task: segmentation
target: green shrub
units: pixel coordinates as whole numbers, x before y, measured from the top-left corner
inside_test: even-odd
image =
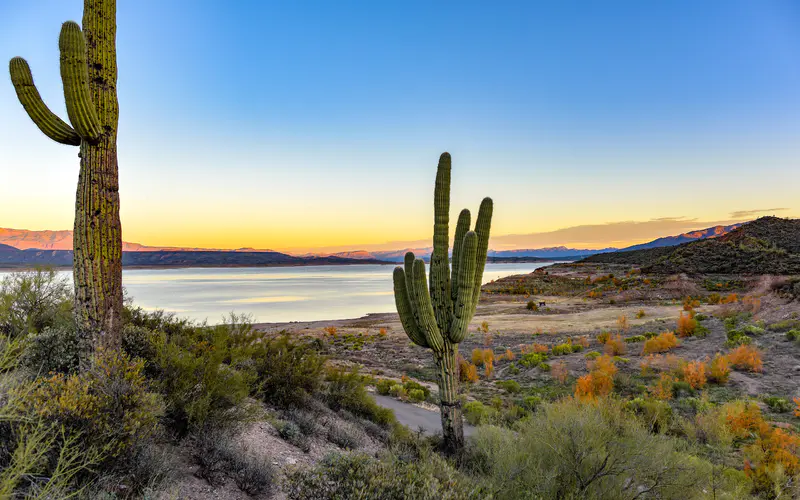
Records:
[[[780,413],[784,413],[788,412],[793,409],[793,405],[787,399],[773,396],[763,397],[763,400],[769,407],[772,411]]]
[[[670,421],[672,417],[672,408],[667,402],[654,399],[637,397],[626,404],[626,408],[636,414],[642,421],[648,430],[654,433],[664,432],[668,429]]]
[[[33,271],[23,271],[10,273],[0,283],[0,333],[14,337],[38,333],[47,328],[57,328],[72,324],[72,295],[70,286],[64,277],[59,277],[53,269],[38,269]]]
[[[587,352],[584,356],[586,359],[591,360],[595,359],[601,356],[601,353],[597,351],[589,351],[591,352]]]
[[[646,332],[643,334],[646,339],[656,338],[655,337],[659,335],[658,334],[657,332]]]
[[[800,341],[800,330],[792,329],[793,330],[788,330],[785,335],[788,340],[793,341]]]
[[[426,400],[425,392],[419,389],[412,389],[408,391],[408,395],[409,399],[413,402],[421,402]]]
[[[427,399],[430,395],[430,388],[417,382],[412,380],[408,380],[402,385],[411,397],[411,392],[415,390],[423,392],[423,396],[421,400]]]
[[[321,385],[322,375],[325,359],[319,352],[316,344],[292,339],[287,333],[271,339],[262,339],[253,349],[252,358],[257,380],[257,394],[268,403],[281,407],[288,407],[300,404],[310,395],[318,391]]]
[[[304,436],[311,436],[321,432],[319,421],[321,417],[321,413],[309,411],[302,409],[296,408],[289,411],[287,415],[288,419],[296,424]]]
[[[81,359],[87,355],[87,344],[80,339],[74,327],[60,326],[62,327],[46,327],[39,333],[31,335],[28,339],[20,359],[20,364],[35,374],[44,375],[51,373],[71,374],[78,369]]]
[[[510,394],[516,394],[521,392],[521,387],[519,383],[513,380],[505,380],[496,382],[496,385]]]
[[[249,417],[245,402],[254,381],[253,371],[235,368],[225,362],[231,357],[226,335],[218,332],[200,340],[190,347],[181,345],[188,342],[187,338],[174,339],[158,344],[154,369],[157,374],[155,384],[167,402],[166,415],[173,429],[181,435],[189,431],[209,427],[236,425]]]
[[[729,330],[726,335],[727,337],[726,346],[731,347],[737,347],[740,345],[748,345],[753,341],[750,337],[744,334],[742,330]]]
[[[522,406],[531,411],[535,410],[542,402],[542,398],[538,396],[527,396],[523,399]]]
[[[550,364],[543,362],[538,365],[538,367],[539,369],[544,372],[548,372],[551,371],[552,368]]]
[[[132,361],[124,353],[100,351],[93,356],[88,370],[72,375],[58,374],[37,380],[34,389],[20,395],[27,413],[57,428],[64,428],[71,434],[81,434],[84,442],[112,457],[117,457],[148,436],[155,430],[162,411],[159,399],[156,394],[148,392],[148,385],[142,373],[143,364],[141,360]]]
[[[628,343],[633,343],[642,342],[646,340],[646,337],[643,335],[636,335],[629,337],[625,338],[625,342]]]
[[[485,405],[478,401],[472,401],[464,405],[464,419],[470,424],[475,426],[487,424],[494,420],[498,416],[498,411],[494,408]]]
[[[280,437],[284,440],[300,449],[306,453],[310,451],[310,443],[306,433],[293,421],[280,420],[274,425]]]
[[[519,364],[526,368],[531,368],[535,367],[547,359],[547,357],[545,354],[537,353],[526,353],[521,356],[519,360]]]
[[[571,352],[574,353],[578,352],[582,352],[584,348],[583,345],[579,344],[571,344]]]
[[[699,322],[702,321],[704,321],[708,319],[708,316],[702,313],[697,313],[696,315],[695,313],[694,319]]]
[[[393,412],[389,409],[379,406],[366,390],[362,376],[355,370],[347,371],[341,368],[332,370],[327,374],[328,384],[324,396],[329,407],[335,411],[343,409],[381,425],[388,426],[396,422]]]
[[[529,300],[526,305],[526,309],[530,311],[534,311],[535,312],[539,310],[538,306],[533,300]]]
[[[697,323],[695,327],[694,334],[696,336],[700,338],[705,338],[710,333],[710,329],[704,325]]]
[[[410,460],[394,454],[385,455],[380,461],[366,454],[329,454],[314,468],[292,470],[287,475],[286,485],[289,500],[337,500],[342,499],[365,500],[373,499],[390,500],[466,500],[487,498],[487,494],[455,470],[444,459],[433,453],[425,453]]]
[[[544,405],[530,417],[517,423],[513,430],[490,426],[480,427],[472,439],[473,443],[463,461],[464,467],[475,472],[482,484],[495,493],[493,497],[502,500],[520,498],[520,492],[525,492],[524,498],[579,498],[631,500],[642,496],[643,487],[648,489],[647,498],[702,498],[713,488],[721,498],[743,498],[742,482],[713,477],[711,463],[685,453],[686,447],[677,438],[651,434],[647,426],[628,412],[623,403],[613,398],[601,398],[590,405],[568,398],[557,402]]]
[[[382,379],[377,382],[376,387],[376,392],[381,395],[389,395],[392,386],[396,384],[395,382],[389,379]]]
[[[399,399],[404,400],[408,398],[408,394],[405,388],[399,383],[395,383],[390,389],[390,395],[394,397]]]
[[[518,368],[514,362],[513,362],[509,365],[508,370],[508,372],[512,375],[518,375],[520,372],[519,368]]]
[[[569,354],[573,352],[573,347],[571,343],[565,343],[563,344],[556,345],[552,347],[551,351],[554,356]]]

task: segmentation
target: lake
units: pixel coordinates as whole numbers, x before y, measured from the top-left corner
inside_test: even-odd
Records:
[[[369,313],[395,312],[391,265],[344,265],[332,266],[249,268],[132,269],[123,271],[124,288],[136,305],[148,310],[161,309],[195,320],[216,323],[232,311],[251,314],[256,322],[276,322],[330,320],[362,317]],[[484,276],[484,282],[515,274],[529,273],[551,263],[511,263],[507,264],[487,264]],[[71,280],[71,270],[61,273]]]

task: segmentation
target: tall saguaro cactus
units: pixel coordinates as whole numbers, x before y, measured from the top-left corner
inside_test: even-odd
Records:
[[[117,347],[120,342],[120,315],[123,304],[122,283],[122,245],[117,154],[118,102],[117,98],[116,27],[116,0],[84,0],[83,31],[76,22],[63,23],[59,39],[60,68],[70,126],[48,109],[34,84],[28,63],[18,56],[10,61],[11,79],[19,99],[29,116],[43,133],[58,143],[79,147],[80,168],[75,207],[74,236],[74,258],[75,308],[80,327],[91,334],[95,347]]]
[[[449,261],[449,226],[451,159],[449,153],[443,153],[439,159],[434,196],[434,227],[433,250],[430,260],[430,285],[426,284],[425,263],[409,251],[405,256],[404,267],[398,266],[393,273],[396,306],[404,329],[410,339],[417,345],[431,349],[437,366],[441,416],[445,448],[452,453],[464,445],[462,413],[458,396],[458,367],[457,363],[458,345],[465,337],[478,302],[487,253],[493,206],[492,199],[486,198],[482,201],[474,231],[470,229],[470,211],[462,209],[456,226],[452,257],[452,271]]]

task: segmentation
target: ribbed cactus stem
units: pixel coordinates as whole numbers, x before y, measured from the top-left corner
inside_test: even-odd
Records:
[[[461,342],[467,334],[469,323],[472,318],[471,312],[474,301],[474,286],[478,237],[475,232],[469,231],[463,238],[462,252],[460,258],[458,286],[458,295],[452,313],[452,321],[449,336],[450,341],[457,344]]]
[[[439,159],[434,196],[434,244],[432,253],[429,289],[426,283],[424,262],[409,251],[405,256],[404,267],[397,267],[393,273],[395,301],[402,325],[412,343],[432,349],[437,368],[443,435],[446,450],[454,452],[461,448],[464,442],[462,417],[458,394],[458,345],[466,336],[480,296],[480,288],[487,254],[493,202],[489,198],[483,199],[474,231],[469,230],[471,215],[466,209],[460,213],[456,228],[451,270],[448,256],[449,248],[448,243],[451,167],[451,157],[445,152]]]
[[[76,132],[87,141],[93,142],[101,135],[101,127],[90,95],[88,67],[86,57],[86,47],[84,37],[77,23],[70,21],[63,23],[59,39],[60,59],[60,67],[68,116]]]
[[[36,126],[48,137],[57,142],[62,144],[76,146],[80,145],[81,139],[74,129],[62,120],[49,109],[43,101],[35,85],[29,65],[22,57],[13,57],[9,64],[9,70],[12,82],[19,100],[25,110]]]
[[[433,249],[430,260],[430,292],[437,323],[441,331],[446,331],[449,325],[451,309],[449,253],[449,220],[450,198],[451,168],[451,158],[448,152],[440,155],[434,193],[434,226]]]

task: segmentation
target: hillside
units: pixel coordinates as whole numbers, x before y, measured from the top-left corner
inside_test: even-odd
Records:
[[[693,274],[800,274],[800,220],[771,217],[763,217],[754,221],[747,223],[720,237],[687,243],[674,247],[664,247],[596,255],[586,258],[583,262],[600,262],[640,266],[644,272],[662,274],[688,273]]]
[[[681,244],[700,240],[720,237],[729,233],[743,224],[735,224],[726,226],[720,225],[672,236],[662,237],[646,243],[635,245],[625,248],[619,251],[630,251],[654,248],[676,246]]]

